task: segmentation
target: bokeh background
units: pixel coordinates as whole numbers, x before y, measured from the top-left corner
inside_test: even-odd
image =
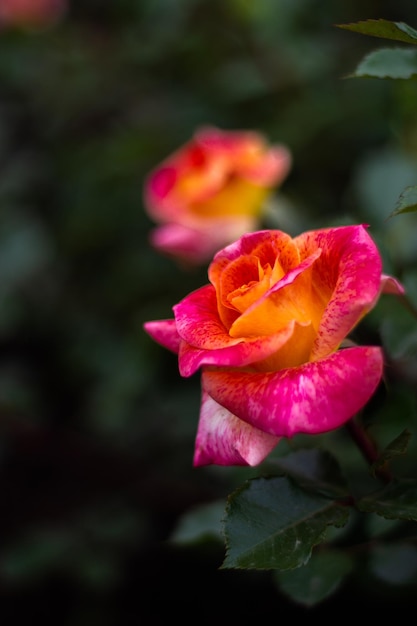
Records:
[[[329,615],[347,604],[354,614],[365,604],[385,610],[377,580],[350,586],[310,612],[284,597],[268,572],[219,570],[224,556],[223,543],[212,536],[194,545],[175,545],[171,540],[186,513],[195,507],[221,501],[251,473],[243,468],[191,467],[199,406],[199,378],[180,379],[176,357],[152,342],[142,329],[143,321],[172,316],[172,304],[207,281],[207,267],[184,270],[149,247],[148,237],[153,224],[145,213],[142,194],[145,175],[171,152],[188,140],[199,125],[211,124],[226,129],[255,129],[272,142],[285,143],[293,153],[293,169],[276,195],[266,223],[294,234],[315,227],[366,221],[382,250],[385,270],[403,279],[412,298],[416,296],[417,222],[413,213],[386,220],[404,187],[417,184],[417,82],[347,78],[365,54],[387,43],[342,30],[334,25],[378,17],[405,22],[417,29],[417,5],[409,0],[101,0],[69,0],[65,11],[54,20],[36,24],[3,23],[0,28],[0,615],[3,624],[41,621],[45,624],[82,625],[166,624],[173,619],[209,624],[226,624],[288,616]],[[390,303],[361,327],[361,339],[403,351],[404,377],[391,410],[407,417],[414,411],[415,347],[400,333],[414,324]]]

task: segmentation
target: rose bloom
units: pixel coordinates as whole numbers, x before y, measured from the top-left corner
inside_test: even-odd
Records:
[[[0,0],[0,25],[12,25],[26,27],[36,27],[47,26],[59,20],[63,15],[67,8],[66,0]]]
[[[247,232],[256,230],[265,201],[274,186],[279,185],[288,174],[291,164],[291,154],[284,145],[269,146],[261,134],[251,131],[223,131],[213,127],[206,127],[198,130],[190,141],[169,157],[146,178],[144,189],[144,204],[149,215],[158,225],[150,234],[151,245],[158,250],[184,263],[194,265],[204,263],[212,259],[214,253]]]
[[[157,343],[178,354],[180,375],[188,378],[201,368],[202,384],[202,399],[193,465],[257,465],[270,453],[282,437],[289,438],[299,433],[316,434],[332,431],[345,423],[366,404],[377,388],[383,374],[383,352],[379,346],[353,346],[345,340],[361,319],[375,306],[381,293],[404,294],[404,289],[397,280],[382,273],[382,261],[376,246],[363,224],[308,231],[294,238],[279,230],[265,230],[247,234],[217,253],[208,268],[209,284],[194,291],[173,307],[174,319],[145,322],[144,329]]]

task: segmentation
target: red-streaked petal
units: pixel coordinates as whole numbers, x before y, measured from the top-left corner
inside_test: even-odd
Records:
[[[240,342],[234,345],[231,339],[228,347],[213,349],[202,349],[195,348],[184,341],[180,343],[179,358],[179,369],[181,376],[188,377],[194,374],[202,365],[210,365],[220,367],[245,367],[253,363],[266,359],[277,352],[291,337],[294,331],[295,324],[292,320],[286,327],[273,335],[266,337],[262,337]]]
[[[200,466],[212,464],[227,466],[247,465],[255,466],[262,462],[278,443],[279,438],[261,431],[242,421],[216,402],[203,390],[198,430],[196,440],[193,466]]]
[[[203,385],[212,398],[241,419],[263,431],[279,437],[290,437],[300,433],[318,434],[333,430],[341,426],[366,404],[375,391],[382,377],[383,365],[383,351],[377,347],[357,347],[341,350],[322,360],[281,371],[262,374],[253,374],[236,371],[203,371]]]
[[[191,293],[173,307],[178,333],[184,341],[196,348],[209,351],[235,346],[243,342],[255,345],[261,339],[261,335],[250,338],[243,337],[232,338],[218,316],[216,294],[214,288],[209,284]],[[262,337],[262,341],[268,342],[271,338],[275,350],[283,343],[277,344],[273,333],[266,337]],[[271,352],[263,350],[259,358],[264,358]],[[284,327],[284,335],[287,336],[287,331]],[[275,334],[281,337],[281,331]]]
[[[237,343],[241,340],[231,338],[219,318],[217,310],[217,304],[216,293],[212,285],[206,285],[191,293],[173,307],[178,331],[181,337],[188,343],[197,348],[204,349],[210,349],[223,348]]]
[[[322,252],[313,269],[312,280],[313,285],[324,301],[328,300],[320,325],[312,357],[318,359],[334,351],[362,318],[375,304],[380,293],[382,262],[378,249],[363,225],[350,226],[310,231],[295,238],[302,259],[321,247]]]
[[[179,352],[180,343],[181,339],[177,332],[175,320],[170,320],[147,321],[143,325],[144,330],[158,343],[167,349],[175,353]]]
[[[231,338],[218,317],[215,290],[210,284],[193,292],[174,307],[177,330],[182,339],[179,355],[179,366],[181,375],[185,377],[191,376],[202,365],[210,365],[234,367],[244,367],[256,361],[262,360],[274,353],[291,337],[294,330],[294,324],[293,320],[278,332],[264,337],[254,337],[246,340]]]

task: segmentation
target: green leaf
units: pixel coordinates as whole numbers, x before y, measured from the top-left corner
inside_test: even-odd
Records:
[[[334,593],[341,585],[347,576],[352,571],[354,563],[350,555],[338,550],[325,550],[313,554],[307,564],[297,569],[275,573],[274,575],[280,589],[294,601],[307,607],[314,606]]]
[[[385,448],[380,455],[378,459],[374,462],[370,468],[374,475],[378,469],[382,468],[386,463],[394,457],[405,454],[411,437],[411,433],[406,429]]]
[[[329,452],[317,449],[301,449],[278,459],[274,462],[284,473],[288,475],[304,488],[312,490],[316,493],[320,493],[329,497],[340,498],[346,497],[349,493],[347,485],[337,461]]]
[[[417,74],[417,50],[393,48],[386,48],[374,51],[365,56],[356,69],[349,77],[393,78],[394,79],[409,79]]]
[[[349,518],[349,509],[325,497],[305,492],[287,477],[253,479],[248,481],[229,497],[226,509],[224,532],[226,539],[226,557],[221,568],[271,569],[285,570],[298,567],[308,562],[313,547],[325,539],[327,525],[344,526]]]
[[[400,41],[413,44],[417,44],[417,31],[412,28],[403,22],[393,22],[382,19],[375,20],[369,19],[370,20],[360,21],[355,23],[341,24],[336,25],[337,27],[366,35]]]
[[[210,539],[224,540],[221,531],[221,521],[224,515],[225,507],[225,501],[221,500],[197,507],[188,512],[179,522],[171,537],[171,542],[179,544],[185,544],[201,542]]]
[[[396,206],[393,212],[389,215],[388,219],[394,216],[405,213],[413,212],[417,211],[417,186],[408,186],[402,193],[399,198],[397,202]]]
[[[409,479],[405,478],[394,481],[384,488],[360,499],[356,502],[357,508],[362,511],[375,513],[389,519],[417,520],[417,479]]]
[[[404,521],[399,519],[388,519],[373,513],[368,513],[364,522],[364,526],[369,537],[374,538],[382,538],[399,531],[397,530],[404,525]]]

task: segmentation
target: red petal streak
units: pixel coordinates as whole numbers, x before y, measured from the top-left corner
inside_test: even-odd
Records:
[[[231,338],[218,317],[215,290],[210,284],[189,295],[174,307],[177,329],[180,336],[184,340],[181,344],[179,356],[180,374],[186,377],[190,376],[202,365],[232,366],[243,367],[253,362],[263,360],[278,350],[292,335],[294,328],[293,320],[278,332],[264,337],[253,337],[249,339]]]
[[[181,342],[179,354],[179,368],[181,376],[188,377],[194,374],[202,365],[209,365],[221,367],[245,367],[249,365],[265,359],[274,354],[287,342],[294,332],[295,323],[292,321],[285,328],[270,336],[254,338],[234,344],[235,340],[231,340],[228,335],[224,335],[229,341],[228,346],[225,341],[224,348],[207,349],[203,350],[195,348],[185,342]]]
[[[221,348],[238,343],[239,339],[231,339],[220,319],[217,310],[216,294],[214,288],[210,285],[206,285],[190,294],[173,307],[178,331],[181,337],[188,343],[200,349],[212,349]]]
[[[312,357],[318,359],[334,351],[368,311],[375,305],[380,292],[382,260],[375,244],[363,226],[359,225],[311,231],[295,238],[302,257],[311,254],[313,249],[322,248],[322,254],[313,267],[312,281],[317,293],[321,295],[324,302],[328,301],[323,315]]]
[[[200,466],[212,464],[227,466],[248,465],[255,466],[262,462],[277,444],[280,439],[263,432],[242,421],[218,404],[203,391],[199,423],[194,454],[194,466]]]
[[[318,434],[326,432],[340,427],[365,405],[376,389],[381,379],[383,368],[383,358],[381,349],[377,347],[358,347],[341,350],[322,360],[281,371],[262,374],[253,374],[235,371],[203,371],[203,385],[213,399],[243,420],[263,431],[279,437],[290,437],[298,433]]]

